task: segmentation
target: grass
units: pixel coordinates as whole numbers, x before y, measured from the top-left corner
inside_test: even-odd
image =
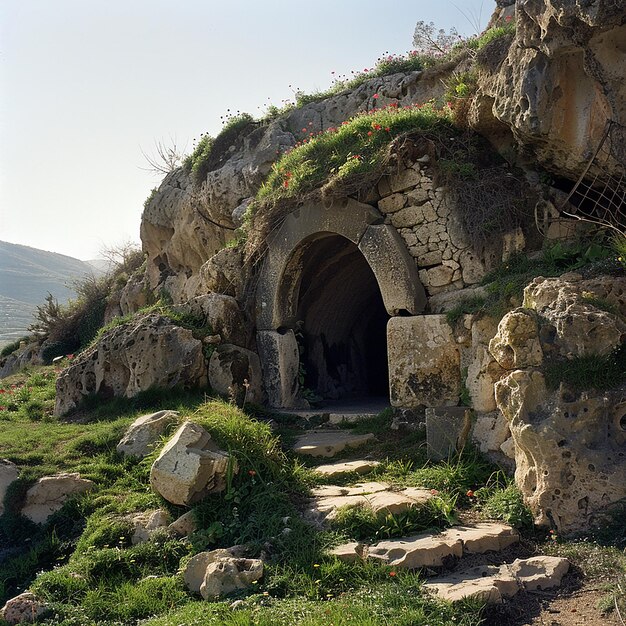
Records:
[[[451,121],[446,109],[438,109],[431,103],[425,105],[402,108],[390,106],[359,114],[336,128],[331,128],[314,136],[305,135],[295,148],[282,156],[274,165],[268,177],[257,193],[256,203],[270,203],[282,198],[294,198],[305,194],[332,180],[337,181],[373,170],[381,164],[387,148],[393,139],[405,133],[420,130],[426,131],[443,130],[453,132]]]

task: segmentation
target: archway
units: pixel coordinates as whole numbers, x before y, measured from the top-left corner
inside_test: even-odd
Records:
[[[413,260],[396,230],[383,222],[383,216],[373,207],[347,199],[329,206],[318,204],[298,208],[288,215],[269,243],[267,255],[260,273],[256,296],[257,342],[263,370],[264,384],[270,407],[292,408],[301,405],[301,374],[303,365],[306,372],[305,385],[324,397],[331,398],[382,394],[388,397],[386,325],[391,316],[420,314],[424,309],[426,298]]]
[[[312,241],[307,242],[299,289],[296,336],[298,340],[305,387],[323,399],[370,396],[386,396],[388,392],[388,376],[386,334],[386,326],[389,318],[374,274],[358,247],[341,235],[321,233]]]

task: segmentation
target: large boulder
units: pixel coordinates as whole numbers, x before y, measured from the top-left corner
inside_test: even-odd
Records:
[[[516,468],[515,479],[533,513],[537,524],[554,528],[564,533],[587,529],[592,522],[594,514],[626,497],[626,464],[623,458],[624,445],[626,441],[626,405],[623,401],[623,391],[575,395],[563,389],[552,393],[548,393],[542,373],[536,370],[515,370],[496,384],[496,399],[498,407],[507,420],[514,444]]]
[[[178,411],[164,410],[155,413],[141,416],[134,421],[128,428],[116,448],[117,452],[126,456],[143,458],[151,452],[153,447],[160,439],[169,426],[177,421],[179,415]]]
[[[250,341],[250,330],[246,324],[244,317],[234,297],[216,293],[209,293],[192,299],[183,305],[184,310],[203,317],[207,326],[211,328],[212,333],[219,335],[223,343],[246,347]]]
[[[506,314],[499,323],[497,334],[489,343],[489,351],[501,367],[508,370],[527,367],[540,366],[543,360],[543,354],[539,338],[539,331],[537,318],[535,313],[529,309],[518,308]]]
[[[90,480],[82,479],[79,473],[63,473],[57,475],[40,478],[28,489],[21,512],[23,516],[38,524],[45,523],[51,515],[61,509],[64,504],[70,497],[85,493],[93,489],[96,485]]]
[[[140,392],[152,387],[172,388],[176,386],[195,387],[206,384],[206,368],[201,341],[194,338],[191,331],[176,325],[168,318],[155,314],[148,314],[116,327],[103,334],[97,343],[77,356],[70,367],[63,371],[57,380],[56,415],[62,415],[74,408],[88,395],[96,394],[106,398],[116,396],[132,397]]]
[[[189,561],[184,572],[185,583],[191,592],[199,593],[205,600],[214,599],[229,594],[237,590],[244,589],[260,579],[263,575],[263,561],[259,559],[246,559],[236,555],[236,551],[227,549],[219,549],[198,554]]]
[[[223,491],[226,487],[227,473],[237,471],[237,462],[211,440],[211,435],[202,427],[192,422],[185,422],[174,434],[152,466],[150,474],[150,482],[154,491],[173,504],[187,506],[202,499],[209,494]]]

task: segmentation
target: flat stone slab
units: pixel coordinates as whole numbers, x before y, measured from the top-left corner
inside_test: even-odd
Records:
[[[361,506],[369,508],[375,515],[384,514],[397,514],[402,513],[413,507],[421,506],[434,496],[429,490],[414,488],[407,488],[400,490],[392,490],[391,484],[379,482],[368,482],[349,487],[336,486],[332,485],[317,488],[312,490],[314,498],[308,511],[308,516],[318,521],[330,521],[335,518],[340,508]]]
[[[331,477],[338,476],[350,473],[354,473],[362,475],[370,472],[376,468],[380,463],[372,460],[357,460],[353,461],[339,461],[335,463],[322,465],[314,468],[314,472],[321,475]]]
[[[519,541],[519,534],[509,525],[497,523],[482,523],[472,526],[455,526],[439,534],[425,533],[403,538],[381,541],[369,546],[360,543],[357,548],[347,548],[348,544],[336,548],[335,556],[342,559],[342,554],[358,553],[361,557],[378,559],[390,566],[412,569],[443,566],[445,560],[451,557],[461,558],[465,554],[474,554],[501,550]],[[350,557],[346,556],[348,562]]]
[[[499,603],[504,598],[509,598],[524,590],[532,591],[552,588],[560,585],[563,577],[569,569],[569,560],[560,557],[539,556],[526,559],[517,559],[511,564],[505,564],[500,566],[486,565],[458,571],[450,575],[434,579],[424,585],[425,589],[437,594],[439,598],[452,602],[468,598],[474,598],[489,603]]]
[[[340,430],[314,430],[306,433],[298,438],[293,448],[296,453],[305,455],[321,457],[333,457],[347,448],[356,448],[361,446],[370,441],[375,440],[375,436],[371,433],[363,434],[356,434],[350,431]]]

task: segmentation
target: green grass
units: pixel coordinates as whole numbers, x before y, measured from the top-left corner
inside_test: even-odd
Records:
[[[390,106],[358,115],[336,128],[331,128],[315,136],[305,134],[295,148],[281,157],[274,165],[268,177],[257,193],[256,204],[271,203],[283,198],[294,198],[304,195],[330,181],[336,182],[374,170],[382,163],[389,145],[393,139],[407,132],[443,130],[453,132],[450,117],[446,109],[441,110],[430,104],[405,108]]]

